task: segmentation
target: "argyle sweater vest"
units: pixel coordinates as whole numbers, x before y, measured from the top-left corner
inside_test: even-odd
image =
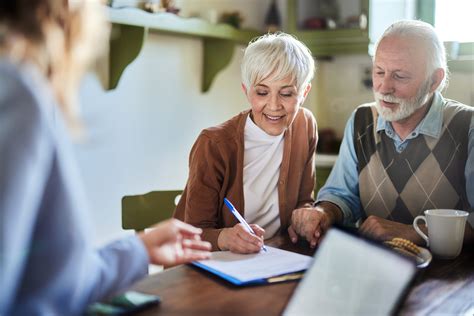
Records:
[[[393,140],[387,136],[384,131],[376,132],[376,124],[378,115],[374,104],[364,105],[358,108],[355,115],[354,128],[354,142],[356,154],[358,159],[359,191],[363,217],[372,215],[407,224],[411,224],[414,218],[428,209],[445,208],[468,210],[470,206],[466,195],[465,174],[465,166],[467,157],[469,125],[474,112],[472,108],[446,99],[443,108],[443,119],[441,133],[438,138],[421,134],[410,140],[407,146],[401,153],[397,153]]]

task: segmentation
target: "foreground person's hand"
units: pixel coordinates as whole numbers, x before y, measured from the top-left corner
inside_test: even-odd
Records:
[[[141,233],[139,235],[148,253],[150,259],[150,263],[160,265],[170,266],[185,263],[192,261],[206,259],[210,257],[211,244],[201,240],[200,236],[203,231],[200,229],[175,219],[170,219],[153,226],[150,231]]]

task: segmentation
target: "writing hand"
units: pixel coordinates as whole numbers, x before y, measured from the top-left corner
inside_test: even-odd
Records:
[[[255,233],[255,235],[249,232],[248,231],[243,224],[240,223],[231,228],[224,228],[220,233],[218,239],[218,245],[219,249],[224,250],[230,250],[231,252],[244,254],[249,253],[256,253],[260,251],[263,245],[263,238],[265,230],[259,226],[255,224],[250,224],[250,226]]]

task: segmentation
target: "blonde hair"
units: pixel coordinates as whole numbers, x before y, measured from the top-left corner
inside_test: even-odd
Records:
[[[81,128],[78,118],[77,93],[80,80],[105,43],[109,33],[109,27],[105,20],[105,15],[99,1],[92,0],[32,0],[8,0],[0,2],[0,54],[19,64],[26,62],[35,64],[50,82],[53,92],[70,128],[74,131]]]
[[[282,32],[264,35],[250,42],[248,46],[245,50],[241,68],[242,83],[248,88],[257,84],[270,77],[274,80],[279,80],[289,78],[294,82],[299,92],[308,85],[314,76],[315,68],[315,61],[309,49],[301,42],[291,35]]]

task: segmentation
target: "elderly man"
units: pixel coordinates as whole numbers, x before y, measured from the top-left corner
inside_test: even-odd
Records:
[[[347,124],[338,160],[325,186],[320,190],[315,207],[295,210],[289,232],[291,238],[295,243],[299,236],[306,238],[314,248],[328,227],[335,222],[349,224],[362,220],[359,231],[378,240],[387,240],[396,237],[403,237],[419,244],[423,242],[411,226],[413,219],[427,209],[448,208],[472,211],[474,206],[474,109],[452,100],[444,99],[440,93],[446,84],[448,73],[444,47],[431,25],[420,21],[399,21],[389,27],[378,42],[373,63],[373,89],[375,102],[362,105],[356,109]],[[474,222],[471,216],[466,226],[465,241],[472,241],[474,236],[472,226]]]

